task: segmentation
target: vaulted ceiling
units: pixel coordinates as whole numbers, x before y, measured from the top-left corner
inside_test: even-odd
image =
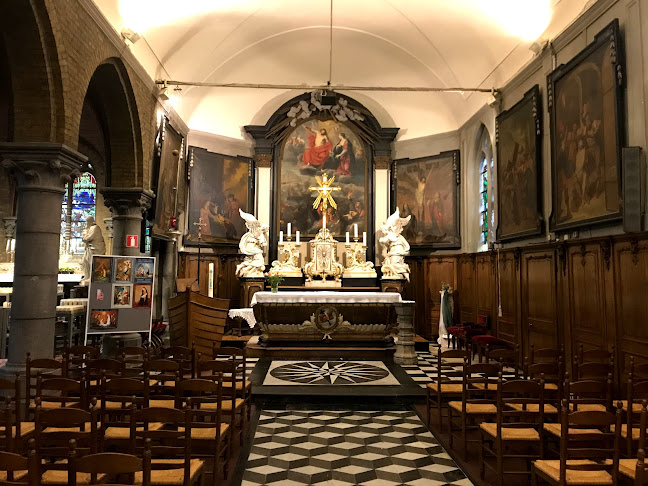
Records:
[[[332,59],[330,80],[333,85],[458,88],[496,88],[502,86],[534,56],[529,47],[537,39],[549,41],[579,16],[590,2],[586,0],[183,0],[93,0],[118,33],[127,27],[144,37],[129,47],[153,78],[195,82],[312,85],[324,85],[329,81],[330,27],[332,9]],[[353,91],[346,93],[370,108],[383,126],[399,126],[400,140],[456,130],[488,101],[489,93],[454,92],[450,93]],[[175,108],[192,129],[243,139],[242,126],[249,124],[262,124],[282,103],[306,90],[184,87],[173,100]]]

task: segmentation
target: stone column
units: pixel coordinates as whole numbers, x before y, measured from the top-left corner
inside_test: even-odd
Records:
[[[15,240],[16,224],[16,217],[15,216],[11,217],[3,218],[6,245],[4,249],[7,254],[7,261],[13,264],[13,254],[11,242]],[[15,249],[15,241],[13,246]],[[1,247],[0,251],[2,251]]]
[[[3,166],[11,170],[16,179],[18,199],[17,206],[16,245],[11,318],[11,328],[8,373],[22,369],[28,351],[33,358],[52,357],[54,349],[54,335],[58,273],[61,210],[65,184],[78,176],[88,158],[64,145],[49,143],[2,143],[0,147]]]
[[[415,312],[415,301],[404,301],[400,304],[396,304],[395,308],[398,320],[398,340],[396,346],[396,351],[394,355],[394,362],[398,364],[409,365],[417,365],[418,359],[415,351],[414,334],[414,325],[413,321]]]
[[[126,248],[126,239],[127,235],[137,235],[142,238],[141,229],[143,214],[151,205],[154,195],[152,191],[140,188],[120,188],[108,187],[100,190],[104,198],[105,205],[111,210],[113,231],[112,250],[112,255],[137,256],[141,254],[139,248]]]

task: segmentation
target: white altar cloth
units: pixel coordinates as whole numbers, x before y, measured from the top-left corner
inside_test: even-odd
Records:
[[[254,294],[251,303],[251,307],[258,303],[307,303],[322,304],[326,303],[345,304],[363,304],[386,303],[398,303],[402,302],[400,293],[384,292],[357,292],[335,291],[288,291],[272,292],[262,291]]]
[[[233,319],[238,318],[245,320],[249,327],[252,328],[256,325],[256,320],[254,314],[253,309],[249,308],[237,308],[233,309],[229,309],[228,316]]]

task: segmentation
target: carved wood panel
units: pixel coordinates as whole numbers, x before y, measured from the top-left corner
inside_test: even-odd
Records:
[[[426,280],[428,283],[426,294],[429,303],[429,309],[430,321],[433,335],[438,335],[438,326],[440,314],[440,291],[443,283],[449,284],[456,292],[458,278],[457,276],[458,270],[457,258],[453,256],[445,257],[431,257],[426,260]],[[456,303],[455,305],[454,312],[454,320],[456,321],[459,315]]]
[[[208,291],[208,278],[209,264],[214,263],[214,297],[228,299],[230,299],[230,308],[235,308],[239,306],[240,292],[240,283],[235,274],[236,265],[241,261],[241,256],[233,254],[225,255],[201,255],[200,262],[200,278],[199,287],[202,294],[207,295]],[[198,255],[193,253],[180,253],[179,257],[178,274],[178,278],[197,278],[198,274]]]
[[[459,279],[457,299],[454,301],[458,303],[459,311],[459,316],[460,322],[476,322],[476,304],[475,265],[475,255],[465,255],[459,258]]]
[[[429,340],[433,339],[433,328],[429,308],[429,299],[427,296],[428,291],[425,272],[426,268],[425,263],[423,258],[409,258],[406,260],[410,267],[410,282],[407,284],[403,293],[403,299],[416,301],[415,322],[415,332],[419,335]]]
[[[494,312],[495,306],[496,289],[495,272],[495,254],[490,252],[488,253],[481,253],[477,255],[475,262],[475,277],[476,299],[476,311],[477,315],[487,315],[492,328],[494,329],[495,317],[496,313]]]
[[[499,261],[499,287],[502,315],[496,318],[497,327],[497,334],[500,338],[515,344],[519,344],[522,350],[523,346],[520,330],[520,316],[519,318],[520,306],[519,302],[520,296],[519,261],[520,256],[518,252],[510,251],[500,252]],[[497,302],[496,304],[496,316],[497,314]]]
[[[525,348],[528,352],[529,344],[534,344],[536,348],[555,347],[559,344],[557,317],[555,260],[555,251],[550,249],[542,251],[533,251],[522,254],[521,272],[522,335]]]

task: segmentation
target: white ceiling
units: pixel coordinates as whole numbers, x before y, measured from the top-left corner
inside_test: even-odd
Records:
[[[552,39],[581,14],[589,0],[333,0],[333,56],[331,81],[333,85],[490,88],[502,86],[534,56],[529,47],[535,38]],[[323,85],[329,78],[330,0],[106,0],[93,0],[118,33],[126,26],[144,37],[130,47],[153,79],[170,79],[193,82],[293,84]],[[244,139],[242,127],[249,124],[263,124],[281,104],[305,90],[221,88],[190,87],[183,90],[174,102],[175,108],[191,129]],[[401,127],[400,140],[455,130],[484,105],[489,95],[480,93],[354,92],[347,93],[372,110],[382,125]]]

